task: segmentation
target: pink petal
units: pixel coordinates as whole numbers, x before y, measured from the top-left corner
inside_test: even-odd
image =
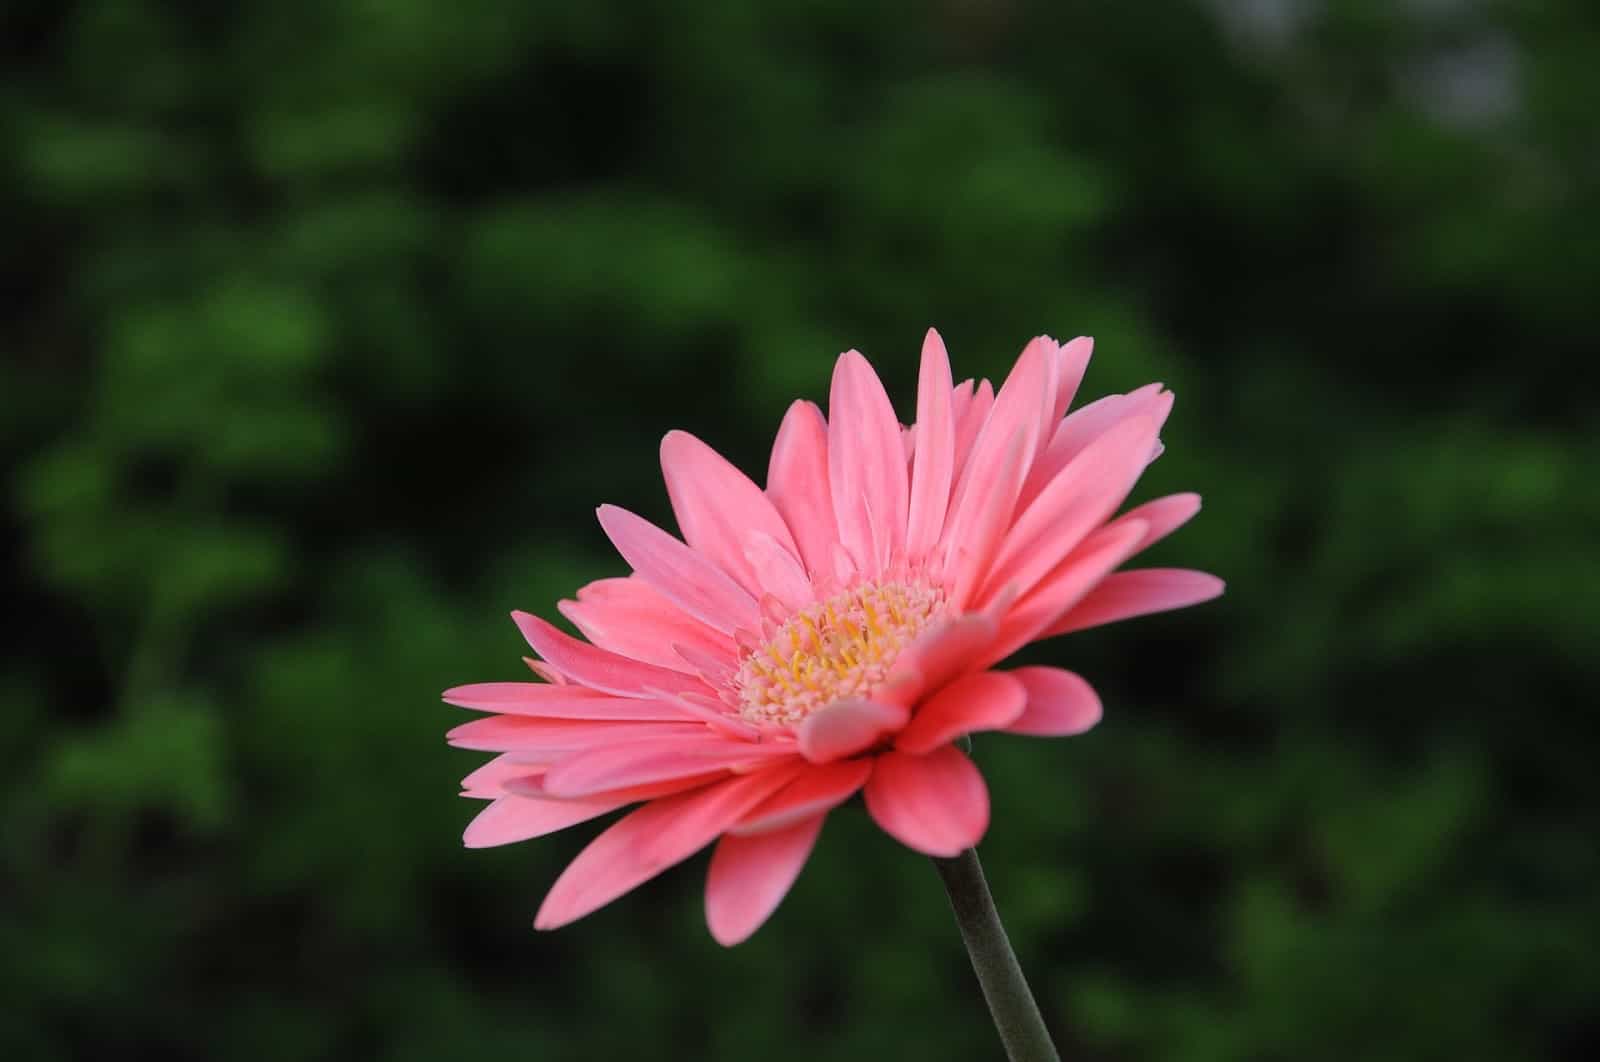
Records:
[[[729,832],[736,834],[755,834],[786,827],[830,810],[847,800],[864,785],[871,773],[873,760],[870,756],[814,766],[802,772],[788,785],[748,813]]]
[[[751,809],[793,778],[794,769],[775,769],[733,778],[701,789],[651,802],[622,818],[588,845],[557,879],[535,918],[536,929],[553,929],[587,915],[698,851]]]
[[[1059,348],[1056,355],[1058,369],[1057,386],[1050,422],[1052,426],[1063,418],[1082,381],[1093,351],[1093,337],[1077,337]]]
[[[1130,556],[1146,532],[1143,521],[1133,521],[1116,527],[1106,526],[1095,532],[1037,586],[1007,611],[997,636],[986,655],[985,664],[1003,659],[1022,646],[1036,639],[1064,613],[1075,605],[1114,569]]]
[[[974,442],[960,474],[948,526],[963,522],[963,511],[969,507],[967,496],[975,484],[991,476],[1016,437],[1021,437],[1020,454],[1024,465],[1032,465],[1054,395],[1048,388],[1053,349],[1048,343],[1035,340],[1027,345],[1004,382]]]
[[[831,571],[837,534],[828,475],[828,428],[820,410],[811,402],[797,401],[790,406],[779,429],[769,464],[767,493],[792,533],[809,573],[814,577]]]
[[[881,381],[863,356],[853,349],[839,356],[833,376],[829,404],[829,481],[840,540],[868,573],[877,574],[903,547],[907,518],[908,490],[899,423]],[[885,541],[874,542],[867,514],[868,505],[876,514]]]
[[[1221,579],[1204,572],[1182,569],[1136,569],[1110,574],[1076,605],[1047,629],[1044,636],[1053,636],[1143,615],[1183,608],[1215,598],[1224,591],[1225,585]]]
[[[1020,504],[1026,506],[1086,446],[1121,421],[1133,416],[1150,416],[1155,418],[1158,431],[1170,412],[1174,397],[1156,382],[1127,394],[1107,396],[1078,409],[1055,426],[1053,434],[1039,456],[1022,490]]]
[[[546,835],[605,814],[624,805],[627,801],[607,800],[583,801],[552,801],[517,795],[505,795],[497,798],[473,819],[464,832],[463,841],[467,848],[483,848],[513,843]]]
[[[596,510],[601,525],[621,555],[640,576],[687,613],[723,634],[760,624],[756,599],[710,560],[651,523],[620,507],[605,505]]]
[[[700,734],[677,734],[594,747],[565,758],[549,767],[544,776],[544,788],[554,796],[575,797],[624,787],[654,783],[721,769],[740,770],[764,760],[795,758],[796,747],[791,743],[755,743],[734,740],[702,729]]]
[[[804,566],[791,550],[764,532],[753,530],[746,541],[745,553],[763,593],[772,595],[790,611],[796,610],[811,602],[815,596]]]
[[[874,692],[875,699],[910,706],[928,691],[938,689],[962,673],[980,667],[997,633],[997,628],[993,619],[984,614],[973,613],[960,616],[925,631],[901,652],[884,687]]]
[[[526,778],[536,778],[543,773],[544,767],[517,762],[507,755],[501,755],[482,765],[462,779],[462,796],[479,799],[494,799],[510,791],[508,786],[516,780]]]
[[[965,608],[988,572],[994,555],[1010,522],[1014,504],[1027,469],[1024,457],[1029,441],[1026,431],[1020,427],[1013,435],[1006,449],[965,493],[955,514],[953,528],[947,531],[945,578],[951,588],[947,599],[949,607],[958,611]]]
[[[1094,529],[1103,523],[1125,499],[1142,473],[1157,428],[1152,418],[1125,419],[1088,446],[1047,485],[1009,529],[976,600],[982,602],[1007,585],[1015,585],[1022,594],[1030,590]]]
[[[728,775],[727,771],[720,770],[605,790],[577,797],[568,797],[552,793],[545,787],[543,774],[510,778],[504,784],[505,790],[510,793],[539,798],[544,800],[588,802],[615,801],[630,803],[652,800],[697,788],[726,779]]]
[[[690,433],[675,430],[664,437],[660,451],[662,468],[671,503],[685,541],[695,550],[707,556],[758,598],[763,589],[756,570],[746,556],[746,538],[751,531],[763,533],[792,554],[799,551],[782,516],[761,489],[719,454]]]
[[[669,704],[631,696],[621,697],[579,686],[526,682],[492,682],[460,686],[445,691],[441,698],[448,703],[470,709],[544,718],[681,722],[684,714]]]
[[[732,639],[686,614],[644,580],[636,577],[597,580],[578,591],[577,601],[562,601],[557,608],[596,646],[640,661],[675,670],[686,670],[681,657],[670,648],[682,644],[733,661],[738,653]]]
[[[814,847],[824,819],[818,814],[782,829],[753,836],[723,835],[713,853],[707,877],[705,904],[707,923],[715,940],[724,946],[732,946],[746,940],[770,917],[792,886]]]
[[[1019,681],[1026,691],[1026,706],[1021,715],[1005,729],[1010,733],[1021,735],[1055,737],[1079,734],[1093,727],[1101,719],[1102,709],[1100,699],[1090,685],[1075,673],[1057,668],[1037,666],[1020,668],[1006,673]]]
[[[544,661],[557,669],[573,682],[595,689],[628,697],[650,697],[653,691],[677,692],[705,688],[699,679],[615,654],[568,636],[546,621],[520,610],[511,614],[523,636]]]
[[[1022,683],[1007,673],[977,672],[965,676],[946,686],[918,708],[912,720],[895,738],[895,748],[914,755],[924,755],[964,734],[977,731],[1005,729],[1024,711],[1027,695]]]
[[[897,729],[905,723],[910,713],[903,706],[860,699],[835,702],[813,712],[802,720],[797,729],[800,752],[813,763],[825,763],[843,758],[870,747],[884,734]]]
[[[946,745],[923,757],[896,751],[879,756],[863,793],[868,812],[884,831],[915,850],[933,856],[952,857],[977,843],[987,828],[989,817],[989,796],[983,778],[971,761],[954,745]]]
[[[1117,518],[1112,524],[1138,519],[1145,522],[1147,526],[1146,534],[1136,548],[1136,552],[1141,552],[1163,539],[1187,522],[1199,511],[1201,504],[1200,495],[1192,493],[1181,493],[1158,498],[1135,507]]]
[[[912,467],[906,553],[914,562],[924,557],[939,541],[950,497],[954,458],[954,425],[951,406],[951,373],[947,354],[941,337],[931,328],[924,341],[918,391],[917,438]]]
[[[535,757],[553,756],[603,743],[634,741],[676,734],[703,734],[706,728],[699,722],[685,720],[676,723],[599,721],[546,719],[514,715],[497,715],[471,721],[457,726],[447,733],[447,740],[453,747],[490,751],[517,751],[529,763]]]
[[[955,396],[955,402],[965,406],[960,417],[956,421],[954,475],[952,485],[952,500],[956,488],[963,478],[975,443],[991,412],[995,399],[994,389],[990,380],[984,379],[978,383],[969,401],[962,403],[959,387]]]

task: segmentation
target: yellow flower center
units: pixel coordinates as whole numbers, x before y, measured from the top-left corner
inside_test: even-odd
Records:
[[[794,724],[821,707],[841,699],[868,695],[887,677],[898,654],[943,610],[943,590],[916,584],[891,582],[880,584],[864,584],[797,611],[780,626],[768,642],[744,658],[735,678],[742,718],[754,723]]]

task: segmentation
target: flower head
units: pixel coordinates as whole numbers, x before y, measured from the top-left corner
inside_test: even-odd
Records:
[[[521,611],[512,616],[539,659],[528,661],[543,682],[476,684],[448,690],[445,701],[492,714],[452,729],[452,744],[500,754],[464,780],[465,795],[492,801],[465,830],[469,847],[520,842],[639,803],[595,839],[556,880],[535,921],[551,929],[584,916],[715,841],[706,890],[707,923],[724,945],[744,940],[773,912],[805,863],[828,812],[859,792],[882,830],[919,852],[950,857],[978,842],[990,820],[986,783],[954,741],[977,730],[1050,737],[1078,734],[1098,722],[1102,706],[1087,682],[1051,666],[992,670],[1019,647],[1041,638],[1210,599],[1223,588],[1210,574],[1177,569],[1116,570],[1123,562],[1187,521],[1200,507],[1197,495],[1174,494],[1114,515],[1161,446],[1157,436],[1173,398],[1156,384],[1066,413],[1090,357],[1091,340],[1032,340],[997,393],[987,381],[954,385],[943,342],[931,329],[923,346],[915,424],[902,427],[877,376],[859,352],[838,358],[826,416],[811,402],[795,402],[779,427],[764,491],[694,436],[673,431],[661,443],[662,467],[681,539],[618,507],[601,506],[600,523],[634,574],[592,583],[558,606],[586,641]]]

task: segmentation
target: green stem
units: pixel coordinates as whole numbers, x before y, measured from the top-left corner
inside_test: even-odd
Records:
[[[1059,1057],[1002,925],[975,849],[968,849],[955,858],[933,860],[947,890],[959,929],[995,1024],[1010,1062],[1059,1062]]]

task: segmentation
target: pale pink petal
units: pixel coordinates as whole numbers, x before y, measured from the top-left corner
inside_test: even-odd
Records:
[[[982,509],[995,504],[1003,505],[1002,521],[1009,521],[1018,492],[1034,461],[1054,396],[1048,389],[1053,346],[1037,341],[1028,344],[1003,384],[962,468],[946,524],[945,543],[958,547],[966,541],[971,524],[989,517]],[[1015,473],[1017,487],[1004,497],[979,489],[1002,472],[1008,480]],[[1003,464],[1020,460],[1021,470],[1003,469]],[[1010,457],[1014,446],[1018,456]]]
[[[1021,492],[1020,506],[1028,505],[1062,469],[1086,446],[1119,422],[1130,417],[1149,416],[1155,419],[1158,431],[1170,412],[1174,397],[1158,384],[1151,384],[1124,395],[1107,396],[1076,410],[1055,426],[1053,434],[1035,462]]]
[[[802,720],[796,731],[800,752],[813,763],[825,763],[846,757],[870,747],[882,736],[904,725],[910,713],[904,706],[859,699],[836,701],[813,712]]]
[[[624,805],[627,801],[607,800],[583,801],[552,801],[517,795],[505,795],[497,798],[473,819],[464,832],[463,841],[467,848],[483,848],[513,843],[546,835],[603,815]]]
[[[706,653],[733,661],[738,654],[732,639],[686,614],[640,577],[601,579],[579,590],[576,601],[560,601],[558,608],[592,644],[640,661],[675,670],[684,670],[683,659],[670,648],[679,644],[694,647]]]
[[[458,725],[447,733],[447,741],[454,747],[496,752],[516,751],[524,757],[550,757],[604,743],[634,741],[675,734],[705,733],[703,723],[687,720],[673,723],[659,722],[628,722],[552,719],[513,715],[495,715]]]
[[[684,714],[668,704],[632,696],[621,697],[575,685],[525,682],[492,682],[460,686],[445,691],[441,698],[448,703],[470,709],[556,719],[581,719],[680,722]]]
[[[754,834],[787,827],[801,820],[815,816],[830,810],[847,800],[863,786],[871,773],[874,758],[862,757],[813,766],[799,774],[791,783],[748,813],[729,832],[737,834]]]
[[[763,588],[754,567],[745,554],[748,533],[761,532],[792,553],[799,551],[783,518],[762,490],[713,449],[688,432],[670,431],[663,439],[659,453],[669,497],[684,539],[693,549],[707,556],[758,598]]]
[[[790,406],[781,424],[770,459],[766,491],[792,533],[802,559],[812,577],[831,572],[838,533],[833,512],[828,474],[828,428],[820,410],[813,402],[797,401]]]
[[[1187,607],[1215,598],[1224,591],[1225,585],[1221,579],[1204,572],[1182,569],[1136,569],[1111,574],[1045,631],[1046,637],[1106,624],[1138,616]]]
[[[747,939],[770,917],[792,886],[813,849],[823,823],[823,816],[817,815],[781,829],[752,836],[724,835],[715,847],[708,872],[705,897],[706,921],[715,940],[730,947]]]
[[[724,634],[732,634],[736,629],[760,624],[756,599],[709,559],[637,515],[615,506],[603,505],[597,511],[601,525],[621,555],[642,578],[688,614]]]
[[[954,458],[954,424],[951,407],[951,372],[944,344],[936,331],[930,328],[924,341],[918,390],[917,437],[912,467],[906,553],[914,562],[923,558],[939,542],[950,497]]]
[[[983,778],[971,761],[954,745],[946,745],[923,757],[895,751],[879,756],[864,790],[866,809],[881,828],[907,846],[925,854],[940,857],[954,857],[980,840],[989,822],[989,796]]]
[[[1146,527],[1140,520],[1116,527],[1104,527],[1094,533],[1028,594],[1017,601],[1006,613],[997,636],[986,655],[985,665],[1002,659],[1038,637],[1064,613],[1075,605],[1112,571],[1130,556],[1145,533]]]
[[[929,691],[938,689],[965,671],[978,668],[997,635],[997,625],[989,615],[972,613],[957,617],[925,631],[900,653],[884,686],[872,694],[877,700],[909,706]]]
[[[794,744],[740,742],[708,731],[695,735],[673,735],[595,747],[574,754],[550,766],[544,777],[544,788],[554,796],[575,797],[624,787],[654,783],[722,769],[742,770],[764,761],[797,758]]]
[[[595,689],[628,697],[652,698],[652,690],[674,692],[704,688],[704,684],[697,678],[611,653],[565,634],[546,621],[520,610],[511,614],[523,636],[544,661],[557,669],[573,682]]]
[[[1020,668],[1006,673],[1017,679],[1026,690],[1026,706],[1020,716],[1005,729],[1012,734],[1053,737],[1076,735],[1091,728],[1101,719],[1102,709],[1100,699],[1090,685],[1075,673],[1057,668],[1037,666]]]
[[[832,381],[829,405],[829,481],[841,541],[857,561],[873,574],[881,571],[889,556],[896,555],[903,548],[907,517],[908,491],[898,419],[880,380],[860,352],[847,351],[838,358]],[[867,512],[868,504],[876,513],[880,532],[888,541],[874,542]]]
[[[1082,381],[1093,351],[1093,337],[1077,337],[1060,347],[1056,354],[1058,369],[1056,391],[1050,421],[1052,425],[1061,420],[1065,414]]]
[[[1009,674],[997,672],[976,672],[950,683],[919,707],[910,722],[895,738],[895,748],[914,755],[923,755],[965,734],[978,731],[1003,729],[1015,721],[1024,710],[1026,695],[1023,684]]]
[[[754,806],[792,779],[794,771],[779,769],[737,777],[698,790],[653,801],[618,821],[589,844],[558,878],[536,916],[535,927],[542,930],[558,928],[596,910],[703,848]]]
[[[773,596],[788,610],[793,611],[811,602],[814,597],[811,582],[804,567],[791,550],[764,532],[754,530],[746,540],[745,553],[763,593]]]
[[[1157,427],[1151,418],[1136,417],[1124,420],[1082,450],[1034,500],[1009,529],[975,601],[982,602],[1007,585],[1013,585],[1025,595],[1094,529],[1102,524],[1128,496],[1143,470]]]
[[[493,799],[506,794],[511,783],[519,779],[542,776],[544,767],[519,762],[506,755],[501,755],[482,765],[461,780],[462,796],[477,799]]]

